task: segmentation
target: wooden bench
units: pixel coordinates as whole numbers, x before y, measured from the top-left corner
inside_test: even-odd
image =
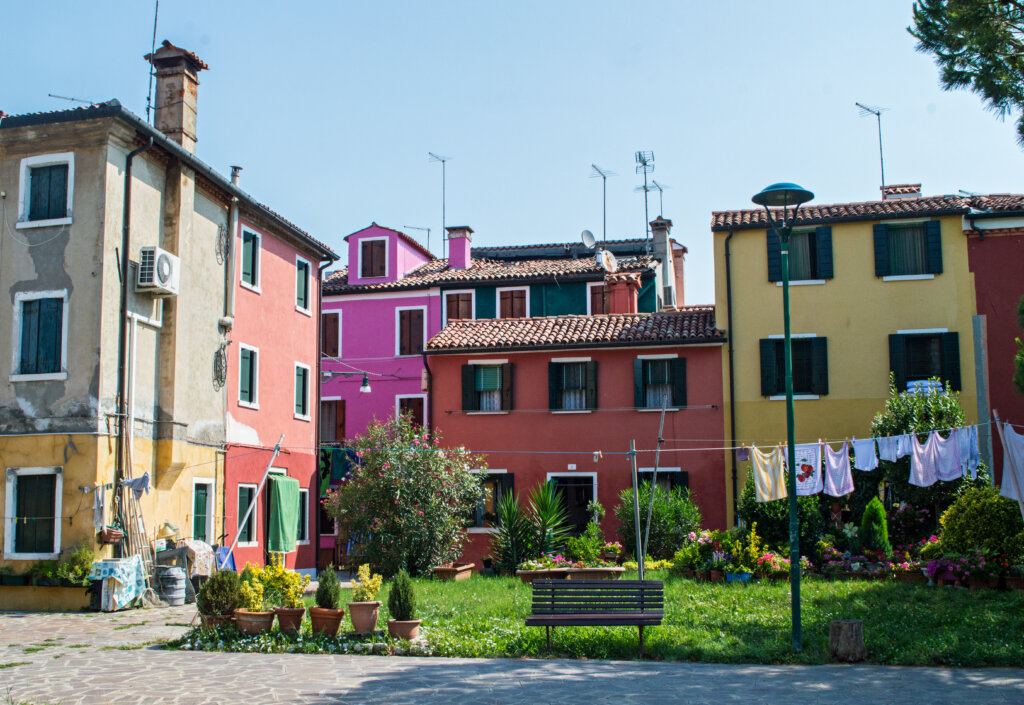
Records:
[[[639,630],[639,651],[642,659],[644,627],[661,625],[664,614],[663,582],[650,580],[533,580],[532,614],[526,619],[525,626],[546,626],[547,646],[551,650],[551,628],[558,626],[637,626]]]

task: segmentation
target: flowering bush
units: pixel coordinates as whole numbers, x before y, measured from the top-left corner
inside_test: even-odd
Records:
[[[519,569],[524,570],[538,570],[564,568],[580,568],[585,567],[584,561],[573,561],[561,555],[547,554],[543,554],[540,558],[528,560],[519,565]]]
[[[383,423],[375,422],[354,443],[359,461],[342,485],[323,501],[325,511],[336,519],[368,561],[388,577],[404,568],[412,575],[427,573],[434,566],[454,561],[460,556],[465,534],[465,519],[483,498],[479,475],[469,470],[485,467],[482,459],[463,452],[440,449],[440,436],[426,431],[403,416]]]
[[[248,562],[240,577],[241,583],[239,590],[242,604],[249,611],[261,611],[268,608],[279,607],[303,607],[303,593],[311,578],[287,569],[283,565],[283,554],[272,552],[270,562],[262,568]]]
[[[790,561],[775,553],[771,552],[766,552],[756,560],[754,568],[754,573],[759,576],[783,576],[789,572],[790,565]]]
[[[935,524],[930,511],[925,508],[917,508],[907,502],[903,502],[888,516],[890,540],[897,544],[913,544],[930,534],[930,527]]]

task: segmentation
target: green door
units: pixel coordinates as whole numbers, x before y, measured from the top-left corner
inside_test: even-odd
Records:
[[[38,553],[49,554],[57,551],[54,545],[56,485],[56,474],[41,474],[39,475],[22,475],[17,477],[15,488],[15,520],[14,553]]]
[[[192,534],[194,539],[209,543],[209,538],[207,534],[208,517],[209,485],[205,484],[194,484],[193,528]]]

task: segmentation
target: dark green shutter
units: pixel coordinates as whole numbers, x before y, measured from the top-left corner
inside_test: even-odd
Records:
[[[252,375],[253,352],[247,349],[242,349],[240,355],[239,400],[251,403],[253,400]]]
[[[478,410],[478,399],[475,386],[475,365],[464,364],[462,367],[462,409],[465,411],[474,411]]]
[[[296,296],[296,302],[299,307],[305,309],[309,308],[309,266],[304,262],[297,262],[297,269]]]
[[[30,168],[29,175],[30,182],[29,213],[29,220],[32,221],[48,219],[49,208],[48,203],[50,188],[50,170],[45,167]]]
[[[36,299],[22,302],[21,342],[21,355],[19,373],[24,374],[34,374],[38,372],[38,345],[40,300]]]
[[[253,513],[249,515],[248,521],[244,522],[248,508],[252,501],[253,489],[249,487],[238,487],[238,505],[237,509],[238,537],[239,542],[252,542],[252,533],[253,519],[255,515],[255,507]]]
[[[834,277],[832,237],[831,226],[821,226],[816,228],[815,234],[816,264],[816,276],[820,279],[830,279]]]
[[[634,404],[635,408],[644,408],[643,360],[639,359],[635,359],[633,364],[634,368]]]
[[[295,370],[295,414],[304,415],[303,402],[303,369],[296,367]]]
[[[559,396],[559,392],[562,386],[562,363],[549,362],[548,366],[549,398],[549,410],[557,410],[561,408]]]
[[[14,525],[14,553],[53,553],[60,548],[55,546],[54,536],[56,497],[56,474],[41,474],[39,475],[17,475],[14,485],[15,499]]]
[[[826,395],[829,393],[829,387],[827,357],[827,337],[816,337],[810,339],[811,351],[811,394]]]
[[[510,473],[503,473],[495,476],[498,480],[498,485],[500,489],[500,493],[496,500],[507,494],[510,494],[514,492],[514,474]]]
[[[906,336],[895,334],[889,334],[890,370],[893,375],[895,387],[897,392],[901,392],[906,391],[907,385]]]
[[[512,363],[506,363],[501,365],[502,401],[501,410],[513,410],[512,376]]]
[[[686,364],[686,358],[677,358],[670,361],[672,373],[672,403],[673,407],[685,407],[687,403]]]
[[[587,409],[595,409],[598,407],[597,386],[597,361],[590,361],[585,363],[585,375],[586,403]]]
[[[890,267],[887,225],[883,224],[875,224],[873,227],[875,270],[875,277],[890,276]]]
[[[206,542],[208,538],[206,535],[206,530],[207,524],[206,520],[208,499],[208,486],[204,484],[195,484],[194,489],[193,528],[193,539]]]
[[[942,378],[944,382],[948,381],[951,388],[956,391],[961,391],[960,353],[959,348],[958,333],[954,332],[941,333],[941,352]]]
[[[761,391],[762,396],[772,396],[778,393],[779,385],[777,363],[777,356],[778,348],[776,339],[760,339]]]
[[[766,230],[768,273],[769,282],[781,281],[782,277],[781,270],[781,242],[779,237],[774,230]]]
[[[925,223],[926,237],[927,273],[934,274],[941,274],[943,270],[941,240],[941,223],[937,220],[932,220]]]
[[[63,300],[54,298],[39,300],[38,335],[36,373],[56,373],[61,371],[62,316]]]
[[[255,284],[255,272],[254,268],[255,254],[254,250],[255,240],[252,234],[243,231],[242,244],[242,280],[249,284]]]
[[[62,164],[49,167],[50,177],[48,201],[48,218],[64,218],[69,215],[67,211],[68,172],[69,164]]]

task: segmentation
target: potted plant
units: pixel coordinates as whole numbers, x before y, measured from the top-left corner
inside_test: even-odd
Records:
[[[453,562],[433,567],[432,571],[437,578],[443,581],[461,581],[471,577],[475,563],[463,563]]]
[[[240,578],[240,597],[241,605],[234,610],[235,623],[239,630],[247,634],[253,635],[268,631],[272,629],[275,613],[264,609],[264,592],[259,573],[251,564],[247,564]]]
[[[219,570],[204,583],[197,595],[196,602],[201,621],[202,627],[211,627],[222,624],[228,623],[232,620],[234,611],[242,605],[241,588],[241,582],[238,574],[231,570]]]
[[[54,587],[59,585],[59,581],[57,573],[57,562],[52,560],[43,560],[35,563],[29,570],[27,574],[31,579],[32,585],[43,587]]]
[[[374,599],[381,588],[383,580],[380,574],[371,574],[369,564],[364,564],[359,567],[356,580],[354,580],[353,601],[346,604],[354,632],[369,632],[376,630],[380,602]]]
[[[997,589],[1001,567],[998,561],[983,550],[977,550],[972,554],[968,555],[963,577],[970,590]]]
[[[310,620],[313,633],[333,637],[337,634],[342,620],[345,613],[345,609],[340,609],[341,599],[341,586],[333,565],[329,565],[326,570],[321,572],[317,589],[315,593],[316,606],[309,608]]]
[[[612,561],[617,561],[622,551],[622,546],[620,542],[615,541],[613,542],[605,542],[603,549],[603,556],[605,560]]]
[[[723,582],[725,579],[725,571],[729,561],[729,554],[718,551],[714,551],[707,565],[709,572],[709,578],[711,582]]]
[[[265,566],[261,573],[261,582],[263,586],[265,604],[272,607],[277,617],[280,631],[293,634],[299,631],[305,612],[303,597],[304,590],[310,581],[309,577],[283,567],[283,554],[272,552],[270,563]]]
[[[387,622],[389,634],[393,638],[408,640],[418,637],[419,628],[422,620],[415,619],[415,594],[412,582],[406,571],[402,569],[394,579],[388,598],[388,608],[391,618]]]

